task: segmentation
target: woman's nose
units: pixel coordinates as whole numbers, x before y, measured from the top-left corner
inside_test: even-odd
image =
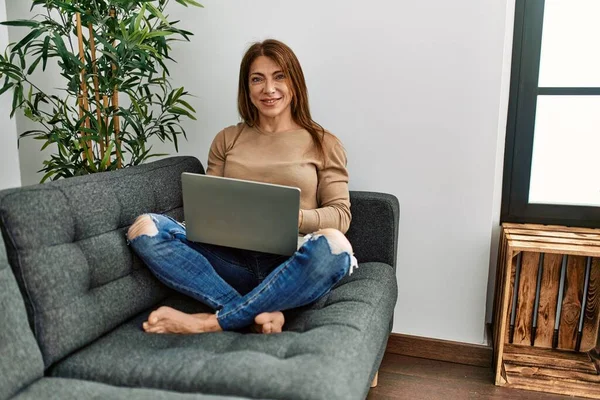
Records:
[[[275,91],[275,86],[273,81],[269,80],[267,80],[265,84],[264,89],[265,93],[274,93]]]

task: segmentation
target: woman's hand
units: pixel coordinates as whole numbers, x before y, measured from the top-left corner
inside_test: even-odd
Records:
[[[302,224],[303,218],[303,214],[301,209],[299,211],[298,224],[299,228]]]

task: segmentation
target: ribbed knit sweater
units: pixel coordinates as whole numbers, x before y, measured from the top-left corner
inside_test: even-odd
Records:
[[[269,133],[261,131],[258,127],[250,127],[245,122],[221,130],[215,137],[209,150],[207,174],[213,175],[297,187],[301,189],[300,204],[302,219],[299,229],[301,233],[311,233],[323,228],[335,228],[344,233],[348,230],[351,219],[348,184],[347,159],[341,143],[333,134],[326,132],[323,143],[325,158],[319,157],[309,132],[303,129],[278,133]]]

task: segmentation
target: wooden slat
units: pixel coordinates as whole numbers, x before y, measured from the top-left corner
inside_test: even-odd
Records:
[[[536,377],[542,379],[557,379],[563,381],[569,381],[573,382],[582,381],[596,384],[600,384],[600,376],[595,373],[587,373],[578,371],[570,370],[557,369],[550,367],[542,367],[524,366],[505,362],[504,366],[508,375],[514,374],[518,374],[529,377]]]
[[[600,385],[594,385],[587,382],[572,382],[549,379],[534,378],[516,374],[507,374],[508,382],[507,387],[551,393],[573,396],[583,397],[596,399],[600,399]]]
[[[600,238],[597,240],[582,239],[578,239],[555,237],[543,236],[545,237],[531,235],[515,234],[507,234],[507,238],[510,240],[538,243],[555,244],[563,244],[575,246],[587,246],[596,247],[600,249]]]
[[[521,271],[519,280],[518,295],[517,310],[513,340],[513,344],[520,344],[531,345],[531,332],[535,299],[536,294],[538,270],[539,265],[540,253],[528,252],[522,252]]]
[[[559,287],[562,255],[556,254],[544,254],[543,268],[539,302],[537,330],[534,344],[536,347],[551,348],[556,316],[558,291]]]
[[[518,365],[540,367],[546,367],[550,365],[554,368],[565,370],[572,370],[587,373],[596,373],[596,369],[593,362],[587,353],[579,353],[568,351],[564,351],[538,348],[529,346],[505,345],[504,349],[503,360],[512,364]]]
[[[558,349],[569,350],[574,350],[576,342],[578,328],[581,310],[581,303],[583,296],[583,290],[585,274],[586,258],[579,256],[569,256],[568,259],[564,294],[560,319],[558,345]]]
[[[505,256],[506,260],[503,268],[505,268],[505,274],[506,278],[503,283],[504,286],[502,291],[503,295],[501,300],[499,317],[497,323],[501,324],[498,328],[500,335],[497,342],[497,345],[494,349],[497,355],[495,359],[494,368],[494,377],[496,385],[502,384],[504,381],[501,374],[502,366],[502,358],[504,346],[508,339],[506,336],[506,331],[508,323],[507,319],[510,313],[508,312],[510,293],[510,279],[507,278],[511,273],[515,253],[508,243]]]
[[[587,354],[593,362],[595,367],[599,374],[600,374],[600,348],[596,347],[592,349],[586,354]]]
[[[498,260],[496,268],[496,277],[494,297],[493,316],[493,348],[497,350],[500,338],[500,328],[499,317],[501,310],[501,304],[503,293],[503,285],[505,273],[506,243],[506,238],[503,231],[501,234],[501,240],[498,255]],[[494,352],[494,363],[496,362],[497,352]]]
[[[575,233],[590,234],[597,234],[599,233],[598,229],[591,228],[573,227],[569,227],[557,225],[549,225],[529,224],[507,223],[502,224],[505,230],[516,229],[538,230],[542,231],[565,232]]]
[[[515,286],[517,261],[518,255],[514,253],[511,259],[507,259],[507,268],[510,268],[510,278],[508,281],[508,288],[507,292],[508,298],[508,305],[507,305],[505,321],[506,321],[505,334],[504,343],[510,343],[510,327],[511,315],[513,307],[513,303]]]
[[[589,240],[600,241],[600,231],[593,234],[589,233],[585,234],[581,233],[566,232],[552,231],[531,230],[521,229],[508,229],[504,232],[508,235],[522,235],[535,236],[557,238],[580,239]]]
[[[509,241],[509,243],[516,251],[537,251],[546,253],[563,254],[570,254],[584,256],[600,257],[600,248],[594,247],[576,246],[561,244],[556,244],[536,243],[520,241]]]
[[[591,268],[589,286],[586,303],[582,336],[580,351],[589,351],[597,345],[600,321],[600,258],[593,258]]]

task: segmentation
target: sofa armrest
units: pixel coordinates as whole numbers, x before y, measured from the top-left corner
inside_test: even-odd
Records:
[[[356,257],[359,262],[380,262],[388,264],[396,269],[399,216],[399,203],[397,198],[391,194],[357,191],[350,191],[350,196],[352,219],[350,227],[346,235],[352,245]]]

